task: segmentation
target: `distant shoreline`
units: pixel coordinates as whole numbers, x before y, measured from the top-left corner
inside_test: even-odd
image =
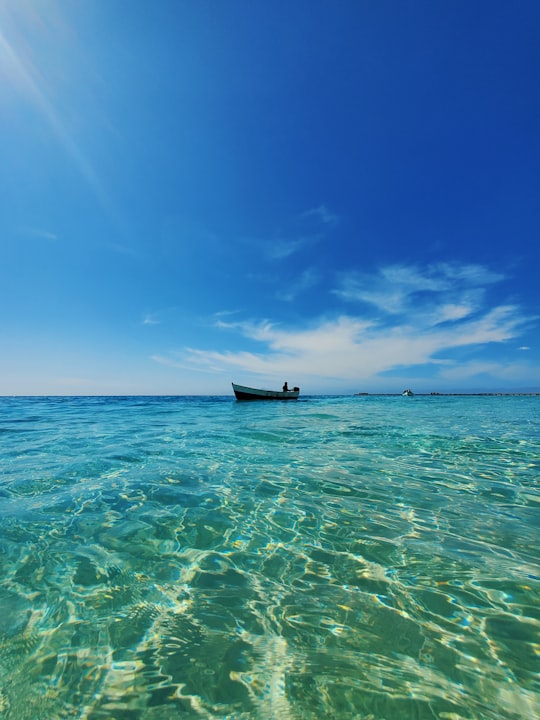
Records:
[[[524,396],[529,397],[536,396],[540,396],[540,392],[495,392],[457,393],[430,392],[432,393],[413,393],[413,397],[452,397],[454,396],[463,397],[472,396],[470,397],[487,396]],[[367,396],[375,397],[377,396],[394,397],[403,395],[400,393],[371,393],[363,392],[361,393],[355,393],[352,395],[356,397]]]

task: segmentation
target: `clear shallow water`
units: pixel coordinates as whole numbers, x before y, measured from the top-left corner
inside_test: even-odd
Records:
[[[309,398],[292,403],[238,403],[229,398],[0,398],[0,720],[69,718],[131,720],[186,718],[235,718],[395,720],[526,719],[540,717],[540,418],[538,397],[386,397]]]

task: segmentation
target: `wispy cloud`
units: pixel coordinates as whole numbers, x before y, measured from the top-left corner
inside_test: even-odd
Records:
[[[57,234],[45,229],[36,227],[21,227],[18,232],[20,236],[51,241],[55,241],[59,239]]]
[[[488,372],[493,378],[512,377],[510,366],[469,362],[469,374],[451,358],[454,350],[466,347],[472,351],[491,343],[504,343],[519,336],[531,320],[516,304],[501,304],[491,307],[482,305],[483,289],[474,285],[481,281],[491,283],[502,277],[476,266],[439,265],[436,269],[407,268],[403,266],[383,268],[372,278],[365,276],[365,284],[371,284],[381,317],[344,314],[336,318],[313,321],[309,327],[290,329],[269,321],[251,322],[232,322],[218,321],[217,327],[261,344],[260,352],[187,349],[175,361],[202,370],[226,372],[234,376],[287,377],[302,381],[371,382],[381,384],[383,376],[399,368],[428,366],[442,380],[451,381]],[[416,311],[408,314],[396,306],[396,296],[409,307],[416,301]],[[454,296],[461,297],[461,302],[448,302]],[[429,295],[414,298],[418,291]],[[393,322],[389,324],[387,313],[392,313]]]
[[[151,313],[147,313],[143,315],[141,322],[144,325],[154,325],[161,324],[161,321],[155,314]]]
[[[488,362],[470,361],[472,362],[461,363],[451,367],[441,369],[440,376],[444,381],[450,381],[454,384],[459,383],[465,383],[471,379],[480,378],[487,378],[493,381],[501,383],[524,384],[537,384],[540,380],[540,373],[539,368],[526,363],[516,362]]]
[[[452,319],[452,314],[464,317],[484,292],[484,286],[502,280],[504,276],[489,271],[478,265],[462,265],[455,263],[440,263],[423,268],[415,266],[393,265],[381,268],[374,274],[365,274],[354,272],[342,276],[339,287],[334,290],[335,294],[345,301],[366,303],[385,313],[396,315],[405,314],[413,307],[417,307],[421,296],[435,298],[441,310],[441,318],[450,313],[449,319]]]
[[[193,367],[188,362],[184,362],[180,359],[175,356],[166,356],[158,354],[155,354],[150,357],[154,362],[167,367],[171,367],[176,369],[193,370]],[[213,370],[216,371],[217,369]]]
[[[286,260],[293,255],[322,241],[330,228],[338,224],[338,216],[333,214],[324,204],[303,212],[291,219],[277,232],[273,236],[256,240],[256,245],[262,247],[266,259],[274,261]]]
[[[303,236],[287,238],[276,238],[269,241],[265,242],[265,254],[268,260],[283,260],[298,252],[307,246],[311,245],[321,239],[319,235]]]
[[[321,221],[324,225],[328,225],[332,226],[337,225],[339,221],[339,217],[334,213],[329,210],[325,204],[321,204],[320,206],[311,209],[302,213],[302,217],[307,218],[315,218]]]
[[[348,378],[365,377],[387,372],[398,366],[420,365],[430,363],[443,364],[444,360],[434,358],[443,350],[464,346],[506,341],[513,337],[521,324],[521,317],[515,316],[513,308],[495,309],[479,320],[459,327],[442,331],[414,326],[397,326],[390,330],[350,316],[342,316],[332,321],[323,322],[308,330],[285,330],[268,323],[257,325],[244,324],[235,326],[245,337],[265,344],[268,350],[260,354],[227,352],[223,353],[191,350],[186,354],[198,363],[210,362],[215,367],[216,363],[252,372],[269,372],[281,368],[319,376]]]
[[[275,296],[280,300],[287,302],[291,302],[297,298],[300,294],[313,287],[320,281],[320,273],[314,268],[307,268],[294,280],[285,288],[281,287]]]

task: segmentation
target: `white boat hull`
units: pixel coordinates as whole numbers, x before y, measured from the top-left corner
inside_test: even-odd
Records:
[[[299,394],[299,389],[290,390],[288,391],[276,391],[252,388],[232,383],[232,386],[237,400],[293,400],[298,398]]]

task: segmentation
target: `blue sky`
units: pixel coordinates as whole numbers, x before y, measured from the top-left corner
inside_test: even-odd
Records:
[[[89,0],[2,0],[0,16],[0,394],[231,394],[231,381],[258,386],[300,385],[304,393],[398,392],[409,386],[418,392],[540,390],[540,87],[540,2],[461,1],[296,2]]]

